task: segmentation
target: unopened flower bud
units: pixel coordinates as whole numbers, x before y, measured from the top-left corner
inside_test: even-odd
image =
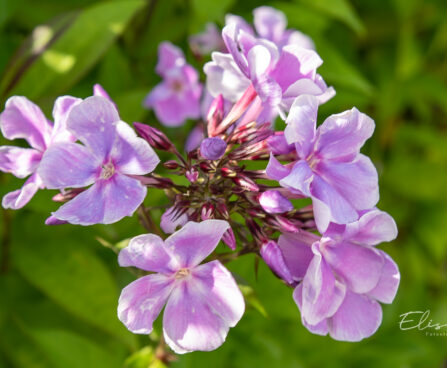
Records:
[[[209,137],[214,137],[216,132],[217,128],[222,121],[224,112],[224,101],[223,97],[220,93],[212,102],[209,109],[207,116],[207,121],[208,123],[207,128]]]
[[[232,178],[232,179],[237,185],[245,190],[250,191],[258,192],[259,191],[259,187],[253,180],[246,176],[242,174],[240,174],[236,177]]]
[[[202,206],[201,213],[201,217],[202,221],[204,221],[213,218],[215,207],[212,203],[206,203]]]
[[[179,163],[177,161],[173,160],[171,160],[164,162],[163,165],[166,168],[170,170],[174,170],[180,167]]]
[[[222,157],[226,151],[227,145],[225,141],[218,137],[213,137],[211,138],[207,138],[203,140],[200,146],[200,155],[206,159],[212,160],[216,160]]]
[[[222,240],[230,249],[235,250],[236,248],[236,241],[234,233],[232,229],[230,227],[224,234],[222,238]]]
[[[68,190],[67,190],[63,192],[59,193],[54,196],[53,196],[52,200],[56,202],[66,202],[72,199],[85,190],[84,188],[76,188]]]
[[[164,133],[155,128],[145,124],[134,122],[134,127],[138,134],[144,139],[153,147],[160,150],[171,151],[175,149],[173,144]]]
[[[259,202],[264,210],[269,213],[282,213],[287,212],[293,210],[293,204],[277,190],[268,190],[260,195]]]

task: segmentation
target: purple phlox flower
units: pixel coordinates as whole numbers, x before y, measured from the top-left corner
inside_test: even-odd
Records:
[[[310,37],[296,30],[287,30],[287,19],[283,12],[268,6],[262,6],[253,10],[253,21],[256,32],[253,29],[242,17],[230,14],[226,16],[226,26],[233,23],[236,24],[245,31],[253,35],[257,35],[274,43],[281,49],[287,45],[295,45],[309,49],[315,49],[315,45]]]
[[[295,276],[293,265],[294,260],[301,259],[296,276],[303,277],[304,259],[309,262],[302,281],[295,289],[293,297],[300,310],[303,323],[311,332],[323,335],[329,334],[333,339],[347,341],[357,341],[370,336],[376,331],[382,321],[382,311],[379,302],[391,303],[395,296],[399,284],[400,276],[397,264],[384,252],[373,247],[384,241],[392,241],[397,235],[397,229],[394,220],[384,212],[375,209],[364,214],[358,221],[345,225],[332,224],[322,238],[312,244],[311,248],[306,244],[296,242],[288,235],[282,235],[279,243],[291,272]],[[313,255],[309,261],[310,248]]]
[[[118,316],[128,329],[134,333],[149,334],[153,329],[152,325],[166,303],[163,319],[163,331],[166,342],[178,354],[194,351],[208,351],[216,349],[224,342],[230,327],[234,327],[241,318],[245,308],[243,296],[231,274],[219,261],[199,264],[213,252],[224,234],[229,228],[229,224],[222,220],[207,220],[199,223],[189,222],[164,241],[154,234],[139,235],[131,240],[128,247],[122,250],[119,255],[119,264],[124,267],[131,266],[155,273],[140,278],[124,288],[119,299]]]
[[[287,212],[293,210],[293,206],[289,199],[284,196],[280,191],[276,190],[267,190],[261,194],[259,198],[259,202],[262,207],[266,212],[271,213],[282,213]]]
[[[296,149],[295,148],[293,144],[288,144],[288,143],[284,135],[284,132],[280,131],[281,132],[276,132],[266,140],[269,147],[271,150],[272,154],[276,155],[280,155],[287,154],[292,152]]]
[[[294,144],[299,159],[292,166],[284,167],[272,155],[266,170],[267,174],[273,179],[279,181],[280,185],[308,197],[312,198],[315,220],[320,232],[324,232],[330,222],[345,224],[357,220],[359,216],[359,211],[370,209],[375,206],[379,199],[378,180],[377,171],[369,158],[359,152],[365,141],[373,134],[374,128],[373,120],[355,108],[342,113],[330,116],[316,129],[318,102],[314,96],[305,95],[296,99],[290,111],[286,121],[285,138],[289,144]]]
[[[304,94],[308,94],[317,96],[319,103],[324,103],[335,94],[333,88],[328,88],[320,75],[316,73],[316,69],[321,65],[322,61],[316,52],[296,45],[289,45],[279,50],[275,44],[265,39],[257,38],[245,31],[237,23],[231,23],[222,30],[223,38],[228,50],[229,54],[213,52],[212,61],[204,65],[204,70],[207,75],[207,88],[213,96],[220,94],[230,101],[235,102],[240,98],[245,90],[252,84],[261,100],[264,107],[274,108],[284,119],[287,111],[296,97]]]
[[[213,160],[217,160],[223,156],[225,152],[227,147],[227,143],[222,139],[218,137],[210,137],[212,138],[207,138],[202,141],[200,147],[200,155],[206,159]]]
[[[67,128],[83,145],[76,143],[66,143],[54,145],[47,150],[38,169],[38,173],[41,177],[46,187],[50,189],[79,188],[91,186],[60,207],[53,215],[57,219],[74,224],[89,225],[100,223],[107,224],[112,223],[132,214],[142,202],[146,195],[147,189],[132,175],[144,175],[153,171],[159,162],[159,158],[145,140],[138,138],[130,126],[120,120],[118,113],[113,104],[108,99],[98,96],[92,96],[73,107],[67,119]]]
[[[3,197],[2,204],[3,208],[19,209],[26,205],[39,189],[46,188],[37,171],[43,155],[48,148],[57,143],[74,141],[74,137],[66,130],[66,122],[67,116],[72,107],[82,100],[69,96],[59,97],[55,102],[53,110],[54,124],[47,120],[40,108],[23,96],[13,96],[7,100],[4,111],[0,115],[0,126],[3,136],[10,140],[21,138],[27,141],[31,148],[24,148],[12,146],[0,146],[0,171],[11,173],[18,178],[28,178],[21,189],[8,193]]]
[[[189,37],[189,44],[194,54],[201,56],[210,54],[213,51],[220,51],[226,49],[222,39],[220,31],[214,23],[207,23],[203,32],[198,34],[193,35]]]
[[[182,51],[180,49],[168,42],[164,42],[159,45],[158,54],[158,63],[156,67],[156,71],[163,79],[148,95],[145,100],[144,105],[149,108],[153,108],[158,119],[166,126],[180,126],[188,119],[195,119],[200,117],[200,99],[202,92],[202,86],[199,81],[199,76],[197,72],[191,65],[187,64]]]

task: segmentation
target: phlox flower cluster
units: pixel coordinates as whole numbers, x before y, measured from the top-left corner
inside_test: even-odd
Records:
[[[229,14],[221,33],[214,24],[208,24],[205,33],[189,37],[191,48],[198,61],[209,60],[202,67],[207,80],[200,82],[199,73],[188,62],[180,49],[168,42],[160,43],[156,71],[162,80],[150,92],[142,104],[153,111],[162,126],[180,126],[190,119],[197,121],[183,154],[165,134],[151,124],[134,123],[133,128],[121,120],[117,107],[100,85],[95,85],[93,96],[83,99],[67,96],[59,97],[55,103],[52,124],[44,115],[39,107],[25,97],[11,96],[0,116],[0,129],[8,140],[25,139],[31,148],[0,146],[0,170],[27,179],[22,188],[6,195],[1,202],[4,208],[20,209],[30,201],[38,189],[58,189],[53,200],[64,203],[46,220],[47,225],[71,224],[86,225],[114,223],[137,212],[142,219],[151,215],[148,191],[163,190],[169,203],[161,217],[159,226],[166,236],[152,222],[142,221],[148,233],[135,236],[119,254],[118,261],[121,266],[139,268],[145,275],[123,289],[118,304],[118,317],[130,331],[140,334],[151,334],[154,321],[164,308],[163,333],[166,343],[177,353],[215,350],[225,341],[230,327],[234,327],[244,315],[244,298],[232,274],[225,268],[224,263],[250,252],[263,260],[280,282],[290,288],[304,325],[310,332],[346,341],[359,341],[374,334],[383,319],[380,303],[392,303],[398,289],[400,274],[394,261],[376,245],[396,239],[398,229],[392,217],[376,207],[379,200],[378,176],[374,163],[359,150],[374,133],[375,121],[355,108],[330,116],[317,127],[318,107],[336,94],[317,71],[322,62],[311,39],[298,31],[288,29],[285,15],[269,6],[254,9],[254,28],[241,17]],[[173,157],[161,164],[156,151],[166,151]],[[275,119],[285,120],[285,130],[275,131]],[[252,170],[249,161],[259,161],[264,170]],[[225,252],[215,252],[220,240],[228,247]],[[309,198],[308,205],[296,205],[304,198]],[[175,182],[178,176],[184,176],[188,182]]]

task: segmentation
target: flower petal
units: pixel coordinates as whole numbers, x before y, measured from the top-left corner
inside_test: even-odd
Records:
[[[347,242],[342,242],[335,244],[331,244],[324,248],[323,253],[325,259],[338,276],[342,277],[344,281],[352,291],[360,294],[369,292],[377,285],[382,273],[384,264],[384,260],[379,251],[374,248],[365,247]]]
[[[100,162],[86,147],[76,143],[67,142],[53,145],[46,151],[38,168],[38,172],[42,179],[48,189],[78,188],[88,186],[94,182],[100,169]]]
[[[293,283],[293,277],[284,259],[283,253],[275,241],[269,241],[262,245],[260,250],[260,254],[264,261],[275,274],[288,283],[291,284]]]
[[[364,245],[373,246],[383,242],[388,242],[394,240],[397,236],[397,227],[393,218],[385,212],[378,210],[373,210],[364,214],[358,221],[347,224],[344,234],[345,238],[352,242]]]
[[[230,54],[225,54],[218,52],[212,52],[212,61],[205,64],[204,67],[204,71],[207,77],[207,89],[214,97],[220,94],[228,101],[235,102],[240,98],[252,82],[242,73]]]
[[[138,137],[132,128],[127,124],[121,121],[116,124],[116,138],[112,149],[110,155],[118,171],[127,175],[144,175],[153,171],[160,161],[157,155],[147,142],[143,139]]]
[[[309,167],[306,161],[300,160],[294,165],[289,175],[285,177],[280,180],[280,185],[287,188],[291,188],[295,190],[300,192],[303,196],[310,197],[311,193],[310,187],[314,179],[314,175],[312,171]]]
[[[328,334],[327,319],[323,319],[322,321],[315,325],[311,325],[304,320],[303,315],[301,319],[303,324],[311,333],[312,333],[324,336]],[[303,285],[301,282],[295,289],[293,293],[293,297],[300,311],[301,311],[302,307],[302,289]]]
[[[345,296],[346,290],[346,286],[337,281],[330,267],[320,252],[316,243],[311,247],[314,253],[314,257],[311,261],[303,281],[302,296],[302,306],[301,311],[303,319],[311,325],[316,325],[326,318],[331,317],[337,310],[341,304]]]
[[[359,341],[374,334],[380,325],[382,320],[382,309],[378,303],[364,295],[356,294],[348,290],[342,304],[332,318],[328,320],[328,324],[330,336],[337,340],[354,342]]]
[[[315,150],[322,156],[327,159],[334,159],[348,161],[353,159],[359,152],[366,140],[372,136],[375,125],[373,120],[365,114],[361,113],[355,107],[353,109],[328,117],[318,129]]]
[[[67,119],[67,127],[74,135],[78,139],[88,147],[94,155],[101,159],[106,158],[112,148],[115,137],[115,126],[113,123],[120,121],[119,115],[113,103],[106,98],[99,96],[91,96],[86,99],[72,108]]]
[[[177,284],[170,296],[164,313],[163,322],[164,335],[167,343],[175,352],[180,354],[191,351],[208,351],[215,350],[224,342],[230,326],[234,326],[241,317],[244,310],[244,304],[242,296],[230,274],[216,261],[198,267],[191,275],[191,278],[182,280]]]
[[[234,327],[242,317],[245,309],[245,305],[244,298],[235,280],[230,272],[218,260],[197,266],[192,273],[194,279],[199,279],[201,283],[203,300],[207,302],[210,307],[215,314],[225,321],[229,327]]]
[[[266,173],[269,178],[279,181],[289,175],[291,171],[291,169],[283,165],[275,158],[273,154],[270,154],[270,159],[266,168]]]
[[[292,233],[285,233],[281,234],[278,241],[278,245],[282,252],[285,262],[289,269],[295,281],[301,281],[305,275],[311,261],[314,255],[311,249],[311,245],[315,242],[319,240],[319,237],[314,234],[302,231],[304,232]]]
[[[355,160],[351,162],[322,161],[318,163],[315,170],[319,173],[320,177],[333,188],[334,196],[340,196],[352,206],[356,211],[370,209],[376,205],[379,199],[378,175],[375,167],[369,158],[360,153]],[[350,216],[350,222],[356,219]],[[331,200],[342,200],[333,198]],[[331,205],[331,210],[335,209]]]
[[[25,183],[21,189],[11,192],[5,195],[2,200],[2,204],[3,208],[8,209],[8,208],[16,210],[21,208],[25,206],[32,198],[38,190],[44,187],[41,180],[39,176],[35,172]]]
[[[380,251],[385,261],[384,266],[382,270],[381,276],[376,286],[373,290],[369,291],[367,295],[372,298],[377,300],[383,303],[390,303],[394,300],[400,281],[400,275],[397,264],[393,261],[389,255],[384,252]]]
[[[155,71],[161,76],[164,76],[171,69],[176,68],[185,65],[186,61],[182,50],[178,47],[169,42],[161,42],[158,47],[158,60]]]
[[[310,188],[310,192],[313,202],[315,220],[320,232],[324,232],[326,229],[330,221],[340,224],[345,224],[354,221],[358,219],[358,213],[352,204],[337,191],[333,186],[317,175],[314,175]]]
[[[257,8],[253,12],[254,18],[253,22],[257,32],[261,38],[265,38],[274,42],[280,41],[286,28],[287,24],[287,20],[284,13],[273,8],[268,6],[262,6]]]
[[[131,332],[141,334],[148,334],[152,332],[152,326],[154,321],[160,313],[174,286],[174,279],[160,274],[152,274],[140,278],[124,288],[121,293],[118,304],[118,318]]]
[[[295,143],[298,155],[301,159],[305,159],[310,153],[315,134],[318,109],[318,100],[313,96],[307,95],[303,95],[297,98],[296,98],[291,108],[286,121],[287,126],[284,131],[284,136],[289,144]]]
[[[119,174],[115,174],[111,179],[96,182],[93,186],[81,193],[58,209],[53,215],[60,220],[64,220],[73,224],[90,225],[101,223],[106,224],[114,223],[126,216],[131,216],[144,199],[147,189],[138,180]]]
[[[66,122],[71,109],[82,101],[82,99],[69,96],[61,96],[56,99],[53,109],[54,129],[53,127],[51,143],[70,141],[76,141],[75,137],[67,130]]]
[[[178,269],[177,261],[173,255],[169,253],[168,249],[164,245],[163,240],[158,236],[154,234],[144,234],[131,239],[128,246],[120,251],[118,259],[119,265],[123,267],[133,266],[148,271],[168,274],[173,273]]]
[[[38,106],[26,98],[21,96],[13,96],[7,100],[4,111],[0,115],[0,127],[4,137],[10,140],[21,138],[27,140],[31,147],[43,151],[49,144],[52,127]]]
[[[165,244],[175,256],[179,259],[181,267],[189,268],[197,265],[210,254],[212,253],[217,246],[223,235],[230,227],[227,221],[221,220],[208,220],[197,223],[198,222],[188,222],[179,230],[165,240]]]
[[[36,170],[42,157],[42,153],[35,149],[23,148],[12,146],[0,146],[0,171],[11,173],[15,176],[19,178],[25,178]]]

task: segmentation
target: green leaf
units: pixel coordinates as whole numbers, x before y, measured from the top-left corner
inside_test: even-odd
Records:
[[[248,306],[252,307],[265,317],[269,317],[268,316],[267,312],[264,307],[259,300],[251,286],[239,284],[240,285],[238,285],[243,295]]]
[[[193,8],[199,19],[210,21],[222,20],[225,14],[230,8],[234,4],[235,0],[221,0],[217,1],[203,0],[192,0],[192,4]]]
[[[16,266],[25,279],[70,313],[85,321],[118,338],[129,346],[133,347],[134,337],[118,320],[116,312],[118,297],[116,286],[109,272],[102,262],[86,247],[82,245],[82,238],[79,233],[52,229],[53,242],[37,234],[20,236],[15,231],[14,235],[16,240],[14,256]],[[22,220],[22,226],[26,226],[27,222]],[[78,244],[71,239],[78,239]],[[58,239],[62,241],[53,241]]]
[[[122,365],[101,346],[84,337],[67,330],[49,329],[33,329],[25,327],[26,331],[45,354],[54,367],[67,368],[118,368]]]
[[[114,41],[124,30],[131,19],[146,3],[142,0],[121,0],[96,4],[86,9],[78,16],[70,27],[46,50],[40,56],[26,71],[10,92],[10,94],[25,95],[31,99],[37,99],[45,95],[57,95],[67,90],[87,72],[98,60]],[[1,93],[5,93],[4,88]]]
[[[348,0],[294,0],[309,7],[319,11],[324,14],[340,21],[344,23],[357,33],[358,35],[362,35],[365,31],[365,26],[356,12]]]

